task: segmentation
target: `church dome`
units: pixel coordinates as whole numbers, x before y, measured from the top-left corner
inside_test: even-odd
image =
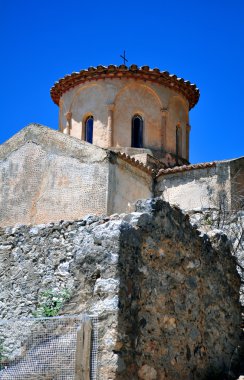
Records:
[[[187,161],[189,157],[189,110],[195,106],[199,98],[199,91],[195,84],[156,68],[151,69],[147,66],[138,67],[134,64],[128,67],[124,65],[117,66],[113,65],[92,67],[66,76],[55,83],[51,90],[51,96],[55,104],[60,106],[59,126],[61,131],[70,135],[102,147],[116,150],[125,148],[144,149],[150,150],[155,157],[162,159],[168,153]]]

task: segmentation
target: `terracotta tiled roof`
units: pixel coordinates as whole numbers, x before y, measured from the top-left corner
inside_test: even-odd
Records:
[[[158,177],[162,175],[165,175],[177,173],[189,171],[197,169],[202,169],[214,167],[216,166],[216,162],[210,162],[195,164],[178,166],[171,168],[156,170],[154,169],[150,166],[145,165],[141,162],[140,161],[135,159],[135,158],[120,152],[113,152],[116,156],[127,162],[131,165],[140,169],[146,172],[154,177]]]
[[[184,95],[189,102],[189,109],[193,108],[198,101],[200,95],[199,90],[196,85],[174,75],[169,74],[167,71],[161,71],[157,68],[151,69],[147,66],[138,67],[137,65],[133,64],[128,67],[124,65],[117,66],[113,65],[105,66],[90,67],[86,70],[82,70],[79,72],[75,72],[62,78],[54,84],[50,91],[52,99],[58,106],[61,97],[65,92],[80,84],[94,80],[101,80],[107,78],[131,78],[158,83]]]
[[[116,156],[127,162],[133,166],[138,168],[144,171],[153,176],[156,176],[156,171],[149,166],[144,165],[143,163],[138,160],[135,159],[135,158],[120,152],[115,152]]]
[[[193,164],[189,165],[177,166],[173,168],[164,169],[160,169],[157,174],[157,178],[158,177],[162,175],[172,174],[180,172],[184,172],[193,170],[198,169],[202,169],[214,167],[216,166],[216,162],[209,162],[205,163]]]

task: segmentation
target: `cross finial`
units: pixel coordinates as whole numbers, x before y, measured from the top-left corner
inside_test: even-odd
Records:
[[[125,62],[129,62],[128,61],[126,58],[126,54],[125,53],[126,53],[124,49],[124,53],[123,57],[121,54],[120,57],[124,60],[124,66],[126,63]]]

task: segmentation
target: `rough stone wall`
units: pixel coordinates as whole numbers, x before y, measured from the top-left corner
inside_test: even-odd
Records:
[[[132,329],[128,328],[132,335],[132,346],[136,350],[128,353],[127,359],[131,364],[132,372],[136,362],[139,369],[137,373],[140,379],[213,379],[215,375],[223,379],[223,371],[227,372],[233,350],[238,344],[240,313],[238,302],[240,281],[236,274],[235,261],[231,255],[225,238],[212,236],[215,241],[215,247],[219,246],[219,250],[214,250],[206,234],[201,240],[198,236],[198,231],[194,230],[189,226],[188,217],[184,217],[178,210],[163,206],[163,212],[159,211],[163,205],[158,201],[148,201],[149,210],[153,213],[152,219],[145,214],[139,215],[136,223],[142,233],[137,235],[141,240],[140,244],[141,250],[136,252],[136,260],[131,271],[127,269],[127,278],[129,282],[133,275],[133,290],[129,304],[125,300],[125,321],[133,314],[134,325]],[[226,331],[225,324],[229,318],[234,318],[230,323],[236,326],[231,333]],[[137,205],[137,211],[143,212],[147,211],[147,204]],[[130,243],[128,238],[123,245],[124,252],[128,252]],[[135,223],[132,217],[128,216],[131,224]],[[230,305],[235,301],[236,309]]]
[[[240,296],[240,300],[242,307],[242,318],[244,321],[244,203],[241,207],[240,198],[235,196],[233,205],[238,207],[231,210],[220,209],[205,209],[188,211],[191,223],[200,230],[202,234],[206,234],[209,236],[217,236],[223,239],[227,237],[230,245],[230,250],[233,256],[235,256],[237,263],[237,269],[241,279]],[[240,368],[240,374],[243,375],[244,373],[244,328],[242,328],[242,337],[238,351],[241,363]],[[236,196],[236,191],[234,193]],[[242,379],[243,376],[239,378]]]
[[[117,357],[112,350],[116,338],[118,307],[119,279],[118,269],[120,221],[111,221],[93,216],[89,216],[85,219],[75,222],[63,222],[31,227],[24,226],[13,228],[0,229],[0,292],[1,296],[0,309],[0,317],[5,319],[32,316],[41,298],[42,291],[51,290],[58,294],[64,289],[72,293],[72,297],[63,312],[67,314],[88,313],[100,316],[99,325],[99,345],[100,379],[110,378],[102,375],[103,371],[107,371],[112,374],[116,369]]]
[[[240,282],[235,267],[235,262],[229,251],[229,246],[221,239],[214,249],[206,236],[200,237],[199,232],[190,225],[188,218],[177,209],[173,209],[160,199],[137,203],[137,211],[131,214],[114,215],[109,218],[88,216],[82,220],[29,227],[24,226],[0,229],[0,275],[1,293],[0,314],[3,319],[31,315],[43,290],[69,288],[73,294],[62,312],[70,314],[88,312],[99,316],[99,380],[118,379],[171,380],[213,379],[216,373],[223,375],[228,369],[233,351],[238,344],[240,313],[238,299]]]
[[[244,210],[244,157],[235,160],[231,160],[230,163],[231,188],[232,200],[232,208],[235,209],[239,210],[237,209],[243,208]]]
[[[242,285],[240,295],[240,299],[243,306],[244,306],[244,238],[244,207],[240,208],[242,209],[230,211],[222,209],[210,209],[194,210],[188,211],[190,218],[191,223],[200,230],[204,233],[209,235],[216,234],[223,234],[227,236],[229,240],[230,244],[231,253],[236,257],[238,265],[238,270],[240,274],[242,281]]]

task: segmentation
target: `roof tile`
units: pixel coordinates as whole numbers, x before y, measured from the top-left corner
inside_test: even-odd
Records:
[[[70,75],[65,76],[54,84],[50,91],[53,101],[58,105],[61,97],[65,92],[78,85],[87,81],[102,79],[108,77],[112,79],[111,72],[113,73],[113,78],[125,77],[145,80],[145,75],[147,75],[147,80],[150,81],[155,82],[167,87],[174,87],[174,90],[182,94],[189,102],[189,109],[193,108],[198,101],[200,94],[198,89],[195,84],[191,84],[188,80],[186,81],[182,78],[177,78],[177,76],[166,71],[161,71],[157,68],[151,69],[147,66],[138,67],[137,65],[133,64],[128,67],[123,64],[119,66],[111,65],[107,67],[100,65],[96,67],[90,67],[86,70],[82,70],[79,72],[74,72]]]
[[[207,162],[205,163],[194,164],[188,165],[178,166],[171,168],[164,169],[160,169],[157,174],[157,178],[158,177],[162,175],[172,174],[182,172],[189,171],[197,169],[202,169],[214,167],[216,166],[216,162]]]

